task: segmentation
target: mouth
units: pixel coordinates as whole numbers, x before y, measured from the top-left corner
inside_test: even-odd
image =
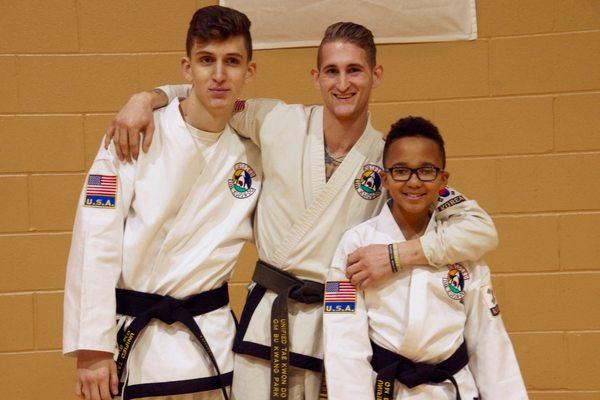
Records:
[[[230,90],[226,88],[218,87],[214,87],[216,88],[209,88],[209,92],[216,95],[222,95],[220,96],[227,94]]]
[[[419,193],[408,193],[402,192],[402,195],[408,199],[409,200],[418,200],[424,197],[425,195],[425,193],[417,194]]]
[[[351,99],[357,94],[354,92],[350,93],[346,93],[342,94],[338,93],[333,93],[333,96],[338,100],[342,101],[346,101]]]

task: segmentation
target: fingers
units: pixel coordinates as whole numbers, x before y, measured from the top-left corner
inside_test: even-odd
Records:
[[[355,274],[363,270],[363,266],[361,263],[357,262],[357,263],[351,265],[346,268],[346,276],[349,280]]]
[[[350,282],[358,288],[361,287],[363,281],[364,281],[368,278],[368,274],[364,271],[362,271],[355,274],[354,273],[350,279]]]
[[[75,393],[78,397],[83,398],[82,385],[79,379],[77,379],[75,389]]]
[[[113,124],[111,123],[107,129],[105,133],[104,144],[105,149],[108,149],[110,145],[111,140],[114,135],[115,128]]]
[[[83,396],[86,400],[90,400],[91,398],[91,383],[88,377],[84,376],[80,378],[81,384],[81,391],[83,395]]]
[[[150,122],[147,127],[145,132],[142,144],[142,150],[146,153],[147,153],[149,149],[152,142],[155,127],[154,125],[153,118],[151,118]]]
[[[109,387],[109,379],[107,374],[100,382],[99,385],[99,391],[100,399],[103,400],[111,400],[112,396]]]
[[[348,266],[354,264],[358,262],[360,258],[359,255],[359,250],[355,250],[355,251],[349,254],[347,258],[347,264]]]
[[[136,160],[137,160],[139,151],[139,143],[140,133],[138,129],[134,128],[135,129],[128,129],[127,132],[129,144],[129,150],[132,158]]]
[[[119,141],[120,139],[118,130],[115,130],[114,134],[113,141],[115,145],[115,149],[117,156],[120,161],[124,161],[124,157],[119,145]]]
[[[117,374],[117,370],[116,365],[114,362],[110,364],[110,385],[111,391],[114,396],[118,395],[118,390],[119,378]]]
[[[127,130],[124,128],[118,128],[119,139],[118,140],[118,145],[123,155],[123,157],[122,161],[131,162],[128,140]]]

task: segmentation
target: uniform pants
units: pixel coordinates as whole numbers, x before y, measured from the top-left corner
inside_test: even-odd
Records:
[[[223,394],[221,390],[210,390],[212,391],[207,391],[195,393],[169,396],[152,397],[141,398],[137,400],[223,400]],[[115,397],[114,400],[121,400],[121,397]]]
[[[232,400],[270,400],[270,362],[259,358],[245,355],[236,354],[234,360],[234,371],[232,389]],[[291,367],[288,380],[289,384],[289,400],[318,400],[321,387],[321,374],[313,371]]]

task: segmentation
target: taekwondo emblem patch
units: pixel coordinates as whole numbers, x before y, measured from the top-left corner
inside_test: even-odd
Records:
[[[450,207],[463,202],[466,201],[466,198],[456,191],[448,187],[444,187],[440,189],[439,194],[437,206],[437,211],[440,212]]]
[[[480,288],[481,293],[480,294],[484,302],[489,309],[492,316],[496,316],[500,314],[499,306],[496,299],[494,292],[491,285],[485,285]]]
[[[85,198],[83,206],[98,208],[115,208],[117,188],[118,183],[117,176],[113,175],[89,175],[86,184]]]
[[[443,285],[449,297],[455,300],[460,300],[464,297],[465,293],[464,288],[465,290],[466,281],[469,280],[469,274],[466,268],[459,264],[452,264],[448,266],[448,270],[447,277],[442,279]]]
[[[242,162],[234,164],[234,172],[232,178],[228,180],[228,186],[233,196],[239,199],[243,199],[249,197],[257,190],[252,186],[253,180],[256,176],[256,174],[252,168],[248,165]]]
[[[324,303],[324,312],[333,313],[355,313],[356,295],[356,289],[354,285],[348,281],[330,281],[325,284]]]
[[[382,168],[376,165],[368,164],[363,166],[360,176],[354,181],[354,186],[359,195],[363,198],[369,200],[375,199],[381,195],[381,186],[382,182],[381,177]]]

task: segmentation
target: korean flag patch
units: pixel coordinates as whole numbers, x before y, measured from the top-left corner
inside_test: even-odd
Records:
[[[480,288],[482,298],[485,304],[489,309],[492,316],[496,316],[500,314],[499,306],[496,299],[494,292],[491,285],[485,285]]]
[[[85,200],[83,205],[87,207],[115,209],[115,205],[118,181],[116,175],[89,175],[86,184]]]
[[[355,313],[356,297],[356,289],[354,285],[348,281],[330,281],[326,283],[324,298],[324,311],[330,313]]]

